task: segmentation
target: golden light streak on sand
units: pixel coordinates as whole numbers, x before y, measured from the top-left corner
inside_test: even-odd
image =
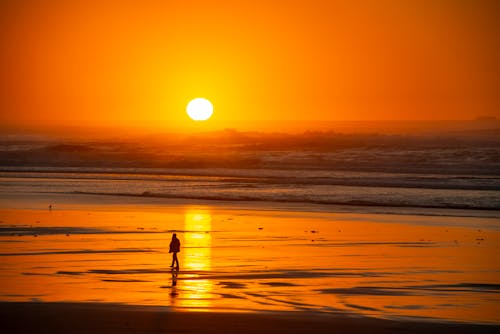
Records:
[[[212,226],[212,216],[208,210],[195,208],[190,208],[185,211],[184,231],[185,229],[183,244],[181,250],[182,257],[181,270],[190,271],[206,271],[211,269],[211,252],[212,238],[210,233]],[[210,280],[191,279],[182,280],[181,292],[183,293],[179,296],[179,306],[201,308],[210,307],[212,303],[210,299],[213,288],[213,282]]]

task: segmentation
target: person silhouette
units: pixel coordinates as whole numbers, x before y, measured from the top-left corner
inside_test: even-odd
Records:
[[[180,252],[180,241],[177,237],[175,232],[172,236],[171,243],[170,241],[169,253],[173,253],[172,256],[172,262],[170,267],[174,268],[174,264],[176,264],[176,265],[175,269],[179,270],[179,262],[177,257],[177,253]]]

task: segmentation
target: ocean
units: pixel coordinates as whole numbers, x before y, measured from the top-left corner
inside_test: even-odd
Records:
[[[273,202],[375,207],[452,209],[494,211],[500,209],[500,132],[492,130],[405,135],[384,134],[343,134],[331,132],[308,132],[297,134],[260,133],[226,130],[218,132],[195,134],[134,136],[100,140],[12,136],[4,136],[0,142],[0,192],[9,193],[25,192],[97,194],[211,200]]]
[[[316,170],[240,169],[169,169],[145,168],[35,167],[0,167],[0,192],[9,193],[68,193],[114,195],[126,195],[148,197],[235,201],[261,201],[326,204],[357,207],[361,206],[487,210],[500,210],[500,176],[496,175],[405,173],[359,172]]]

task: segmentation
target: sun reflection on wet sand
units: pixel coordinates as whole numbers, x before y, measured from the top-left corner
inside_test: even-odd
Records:
[[[199,279],[189,279],[190,277],[195,278],[200,271],[207,271],[211,269],[211,247],[212,239],[211,235],[212,223],[212,216],[209,210],[201,208],[188,208],[185,213],[183,241],[181,251],[182,257],[181,270],[189,273],[182,275],[186,278],[182,280],[179,288],[178,305],[183,307],[206,308],[212,305],[211,296],[212,298],[213,283],[211,280]]]

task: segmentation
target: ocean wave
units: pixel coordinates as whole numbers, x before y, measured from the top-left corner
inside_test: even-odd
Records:
[[[431,200],[424,202],[409,202],[408,200],[399,202],[395,201],[380,201],[352,200],[348,199],[344,200],[314,199],[303,197],[299,198],[295,197],[291,197],[277,196],[273,198],[247,195],[228,195],[222,196],[214,194],[212,195],[201,195],[193,194],[187,195],[145,192],[141,193],[109,193],[83,192],[75,191],[74,194],[99,195],[128,196],[158,198],[181,199],[203,200],[226,201],[236,202],[237,201],[260,202],[258,201],[277,202],[304,203],[330,205],[355,206],[360,207],[382,207],[405,208],[436,208],[449,209],[472,210],[500,210],[500,203],[497,202],[493,203],[471,204],[434,202]]]
[[[409,174],[400,173],[354,172],[324,171],[310,171],[300,172],[284,170],[264,170],[252,171],[237,169],[230,170],[210,169],[203,172],[190,170],[179,171],[175,170],[154,171],[134,170],[124,170],[106,171],[78,169],[74,170],[17,170],[0,168],[0,178],[34,179],[45,180],[55,179],[62,180],[117,181],[133,181],[181,183],[195,182],[199,184],[203,182],[212,186],[218,184],[223,187],[237,186],[242,187],[252,187],[269,184],[324,185],[383,187],[472,190],[500,190],[500,177],[491,175],[478,176],[466,175]]]

